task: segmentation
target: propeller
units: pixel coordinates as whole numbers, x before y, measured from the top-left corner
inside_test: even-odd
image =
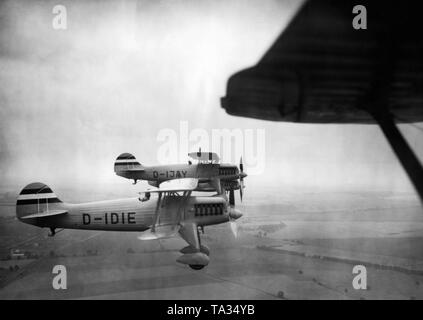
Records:
[[[244,173],[244,169],[242,160],[242,156],[241,155],[239,167],[240,171],[239,178],[240,176],[240,198],[242,202],[243,194],[243,189],[245,188],[244,179],[247,175],[248,174]]]
[[[238,236],[238,230],[237,223],[233,220],[232,220],[229,222],[231,230],[235,238],[239,237]]]
[[[240,218],[242,215],[241,211],[235,209],[235,198],[234,191],[235,190],[231,189],[228,191],[229,195],[229,224],[232,232],[235,238],[239,237],[238,236],[238,229],[237,225],[236,220]],[[240,189],[239,187],[240,193],[240,198],[242,202],[243,194],[243,190],[245,187],[244,183],[244,179],[247,175],[244,171],[244,169],[242,159],[242,155],[240,159],[239,169]]]
[[[238,210],[234,208],[235,204],[234,190],[230,190],[229,193],[229,206],[230,204],[229,211],[229,222],[231,230],[234,235],[236,239],[238,235],[238,229],[236,221],[238,219],[242,216],[242,213]]]

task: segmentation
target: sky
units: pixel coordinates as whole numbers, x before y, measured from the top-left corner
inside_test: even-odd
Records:
[[[241,130],[244,141],[244,149],[232,148],[234,154],[223,156],[237,162],[242,154],[249,175],[247,184],[251,197],[255,188],[334,190],[374,190],[392,192],[415,192],[378,127],[370,125],[325,125],[278,123],[228,116],[220,106],[220,97],[225,96],[226,82],[230,75],[257,62],[284,28],[301,5],[302,1],[253,0],[215,1],[60,1],[67,11],[67,30],[55,30],[52,26],[54,1],[2,1],[0,8],[0,182],[3,190],[18,190],[30,182],[43,181],[55,189],[66,188],[108,190],[130,184],[113,173],[113,162],[120,153],[131,152],[145,165],[152,165],[164,160],[159,155],[164,142],[157,137],[170,130],[180,137],[182,125],[187,125],[194,138],[198,132],[211,136],[213,129]],[[402,124],[401,129],[411,145],[421,158],[423,154],[422,128]],[[182,143],[178,140],[175,149],[182,155],[197,148],[199,143],[193,139]],[[258,132],[264,132],[264,145],[254,146]],[[245,149],[252,150],[254,157],[245,155]],[[247,131],[251,132],[254,139],[247,139]]]

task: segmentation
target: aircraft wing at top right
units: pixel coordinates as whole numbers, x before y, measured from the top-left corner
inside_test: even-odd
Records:
[[[304,123],[339,124],[347,123],[378,124],[408,175],[420,197],[423,201],[423,167],[395,123],[423,122],[423,34],[421,30],[421,10],[417,1],[389,1],[323,0],[308,0],[300,9],[286,28],[256,65],[233,74],[228,80],[226,94],[221,100],[221,106],[231,115],[267,120]]]

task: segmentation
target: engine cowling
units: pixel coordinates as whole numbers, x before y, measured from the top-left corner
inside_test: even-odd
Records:
[[[221,182],[222,187],[229,191],[230,190],[238,190],[240,187],[240,183],[236,180],[231,180],[227,181],[223,180]]]

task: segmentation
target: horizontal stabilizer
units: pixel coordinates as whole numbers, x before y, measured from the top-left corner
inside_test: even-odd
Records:
[[[54,216],[63,215],[68,213],[68,211],[64,210],[51,210],[43,212],[28,215],[26,216],[21,217],[21,219],[25,219],[40,218],[50,217]]]

